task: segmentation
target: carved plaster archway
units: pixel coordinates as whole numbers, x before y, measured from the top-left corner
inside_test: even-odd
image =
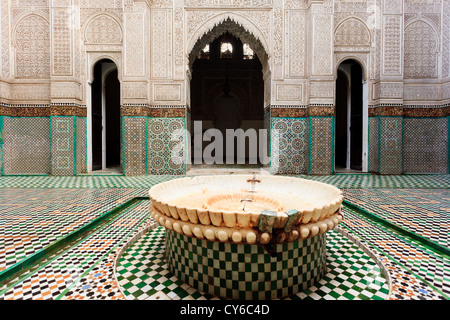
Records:
[[[228,31],[231,34],[239,38],[244,42],[248,43],[251,48],[258,56],[263,66],[263,75],[269,70],[269,58],[270,58],[268,42],[262,32],[251,22],[247,19],[235,13],[222,13],[207,21],[194,32],[192,37],[188,41],[187,49],[188,65],[190,70],[192,70],[192,65],[195,60],[197,53],[207,44],[211,42],[216,38]]]
[[[271,103],[271,80],[269,44],[264,33],[253,23],[239,14],[231,13],[222,13],[208,20],[197,29],[189,38],[187,42],[187,64],[188,68],[186,76],[187,84],[187,97],[190,97],[190,82],[192,75],[194,61],[197,59],[197,54],[208,44],[227,32],[233,36],[240,39],[243,43],[247,43],[256,54],[262,66],[262,70],[264,85],[264,104],[260,107],[264,108]],[[264,158],[260,160],[265,161],[264,165],[268,165],[266,154],[264,152]],[[269,124],[263,121],[265,129],[270,131]],[[268,136],[267,146],[270,146],[270,133]],[[191,103],[188,98],[188,105]],[[192,154],[189,150],[188,154]],[[269,147],[268,152],[271,152]]]

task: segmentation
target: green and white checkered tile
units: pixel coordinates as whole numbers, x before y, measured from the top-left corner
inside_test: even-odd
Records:
[[[189,237],[166,229],[166,262],[170,271],[179,279],[202,291],[215,295],[235,299],[273,299],[279,297],[284,297],[306,289],[321,279],[326,271],[326,235],[321,235],[300,241],[273,245],[272,248],[277,257],[272,257],[262,246],[230,243],[224,243]]]
[[[366,253],[338,232],[330,231],[327,235],[327,242],[326,246],[328,267],[327,272],[319,283],[303,292],[286,297],[285,299],[334,299],[355,300],[384,299],[388,297],[389,289],[388,284],[381,270],[375,261],[368,257]],[[140,300],[151,299],[160,291],[169,298],[175,300],[199,300],[220,299],[219,297],[200,291],[183,282],[169,271],[165,259],[165,231],[161,226],[146,233],[126,250],[122,255],[117,265],[116,273],[118,282],[124,295],[129,299],[136,299]]]

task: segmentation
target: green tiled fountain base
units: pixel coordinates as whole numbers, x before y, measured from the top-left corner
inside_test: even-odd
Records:
[[[120,289],[127,299],[136,299],[140,300],[161,298],[165,297],[174,300],[201,300],[222,299],[216,295],[197,289],[178,278],[169,269],[166,262],[166,236],[165,229],[161,227],[151,228],[142,232],[135,242],[131,241],[127,247],[119,254],[115,271],[116,276]],[[327,233],[326,240],[326,258],[327,262],[326,271],[321,280],[305,290],[301,292],[282,298],[284,300],[383,300],[388,298],[389,290],[389,284],[384,275],[387,270],[382,270],[372,258],[346,237],[336,231],[332,230]],[[277,288],[281,289],[285,285],[279,284]],[[213,259],[216,263],[220,263],[220,259]]]
[[[299,241],[273,245],[271,249],[275,253],[271,255],[263,246],[255,245],[217,242],[194,238],[179,234],[171,230],[166,230],[166,255],[168,268],[174,275],[184,282],[202,291],[221,297],[235,299],[275,299],[298,293],[307,289],[322,279],[326,271],[326,234]]]

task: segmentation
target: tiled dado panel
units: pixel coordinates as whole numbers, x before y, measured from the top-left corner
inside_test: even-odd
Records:
[[[379,120],[379,166],[379,174],[401,174],[403,169],[402,168],[402,127],[403,117],[380,117]]]
[[[87,133],[86,118],[82,117],[77,117],[76,120],[76,174],[83,173],[87,173]]]
[[[54,175],[67,176],[75,174],[75,170],[76,156],[75,151],[76,135],[76,117],[68,116],[56,116],[54,117],[50,117],[51,123],[51,153],[52,161],[51,163],[52,167],[51,174]]]
[[[265,156],[269,157],[270,159],[271,151],[271,137],[272,131],[271,126],[272,120],[270,111],[267,111],[264,116],[264,127],[267,131],[267,139],[266,144],[267,148],[267,152]],[[266,170],[270,170],[271,161],[265,161],[265,162],[263,165],[264,168],[266,168]]]
[[[166,174],[173,175],[181,175],[186,173],[187,152],[186,137],[188,133],[186,129],[186,118],[148,118],[148,157],[147,168],[148,174],[162,175]]]
[[[123,171],[125,175],[143,175],[147,174],[162,175],[178,175],[185,174],[186,170],[186,132],[185,118],[162,118],[140,117],[122,117],[123,122],[122,127],[123,132],[122,136],[123,142]]]
[[[31,174],[74,175],[74,174],[86,171],[86,126],[84,117],[66,116],[53,116],[51,117],[3,117],[3,143],[0,143],[3,147],[0,157],[3,155],[3,168],[2,173],[6,175]]]
[[[5,175],[26,174],[51,174],[51,150],[50,119],[47,117],[3,117],[3,157],[4,165],[3,169]]]
[[[403,118],[403,173],[447,173],[447,159],[448,137],[447,118]]]
[[[123,141],[122,167],[123,173],[130,176],[139,175],[146,175],[146,135],[147,117],[122,117],[122,143]]]
[[[368,131],[369,135],[368,150],[369,148],[368,155],[368,172],[378,172],[379,170],[379,117],[371,117],[368,124],[369,126]]]
[[[306,174],[308,171],[308,155],[309,137],[308,118],[272,118],[271,137],[272,137],[271,146],[271,172],[281,174]]]
[[[2,116],[0,116],[0,176],[4,174],[4,153],[3,149],[4,141],[4,117]]]
[[[188,144],[192,140],[190,140],[192,136],[192,122],[191,115],[188,110],[187,112],[186,110],[186,132],[189,138],[189,139],[186,136],[187,141],[185,142],[187,143],[186,146],[186,172],[190,170],[192,167],[192,161],[191,159],[192,155],[192,151]]]
[[[309,174],[322,175],[332,174],[334,170],[334,121],[334,117],[310,117],[309,122],[310,136],[309,140],[310,146],[309,156],[310,160],[309,167]]]

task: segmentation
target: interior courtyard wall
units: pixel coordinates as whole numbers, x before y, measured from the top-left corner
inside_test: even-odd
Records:
[[[36,174],[73,175],[89,171],[90,156],[90,93],[94,65],[103,58],[111,59],[117,66],[121,88],[121,121],[122,171],[127,175],[158,174],[184,174],[189,168],[189,140],[183,130],[190,130],[190,56],[197,42],[215,26],[229,18],[248,32],[248,37],[258,39],[267,58],[264,69],[265,93],[265,127],[271,129],[272,165],[279,173],[300,174],[329,174],[334,172],[335,85],[338,65],[347,59],[354,59],[362,66],[367,90],[367,146],[366,155],[368,171],[384,174],[399,174],[405,172],[449,172],[448,139],[450,88],[450,0],[417,1],[413,0],[237,0],[103,0],[0,0],[0,61],[0,170],[1,174]],[[36,163],[31,164],[32,155],[40,155]]]

